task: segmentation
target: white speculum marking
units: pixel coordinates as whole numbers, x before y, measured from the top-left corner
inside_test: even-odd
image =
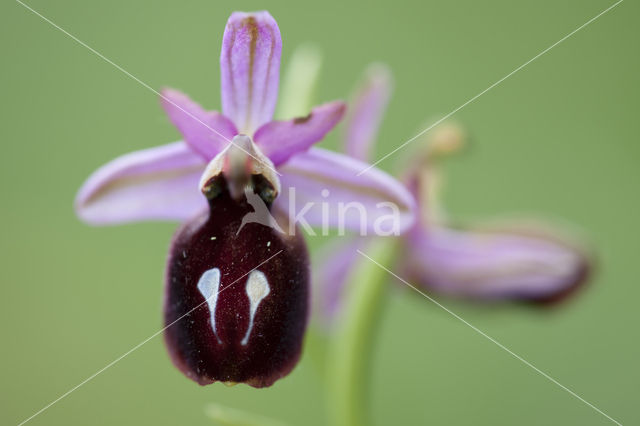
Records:
[[[245,290],[250,302],[250,311],[249,324],[245,335],[241,342],[242,345],[247,345],[254,323],[254,319],[258,308],[261,302],[270,292],[270,288],[266,276],[260,271],[254,269],[249,276],[246,285]],[[217,333],[215,319],[215,315],[218,298],[221,274],[219,268],[214,268],[205,272],[200,278],[197,287],[207,304],[210,312],[210,323],[213,331],[219,344],[222,342]]]
[[[249,324],[245,335],[241,342],[242,345],[246,345],[253,327],[255,315],[259,305],[264,298],[270,293],[270,288],[266,276],[260,271],[255,270],[250,273],[247,281],[245,290],[250,302],[250,313]]]
[[[218,292],[220,284],[220,270],[216,267],[205,272],[200,278],[197,287],[200,292],[205,299],[210,312],[210,320],[211,326],[218,343],[222,343],[217,334],[215,322],[215,314],[218,297]]]

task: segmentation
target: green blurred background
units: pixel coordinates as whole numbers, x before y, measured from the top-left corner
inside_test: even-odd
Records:
[[[173,141],[179,137],[160,109],[156,96],[15,2],[8,0],[0,5],[2,61],[1,144],[0,168],[2,236],[0,241],[1,277],[0,424],[17,424],[160,329],[163,268],[169,239],[176,224],[152,223],[93,229],[76,220],[71,206],[77,188],[95,168],[122,153]],[[639,112],[638,4],[628,0],[466,107],[454,117],[474,136],[472,150],[448,162],[446,202],[456,219],[486,218],[504,212],[532,212],[574,223],[585,230],[599,253],[598,272],[586,291],[560,309],[541,311],[520,307],[481,307],[446,300],[445,305],[622,423],[639,424],[638,257],[640,250],[638,183],[640,177]],[[127,1],[57,1],[31,0],[28,4],[153,87],[172,86],[183,90],[209,108],[219,108],[218,54],[225,22],[231,11],[268,9],[279,22],[284,42],[284,62],[300,42],[314,41],[325,53],[318,101],[347,97],[365,66],[374,59],[391,65],[397,87],[381,131],[379,157],[414,135],[424,120],[446,114],[613,3],[609,1],[457,1],[383,2]],[[610,421],[420,296],[397,288],[385,314],[373,357],[371,383],[373,417],[378,425],[442,424],[599,425]],[[141,424],[214,424],[203,415],[206,403],[214,402],[280,419],[292,425],[324,425],[323,378],[308,350],[293,374],[266,390],[216,385],[200,388],[172,368],[159,335],[31,421],[32,425]],[[322,145],[336,148],[340,131],[335,131]],[[389,171],[394,164],[391,159],[380,165]]]

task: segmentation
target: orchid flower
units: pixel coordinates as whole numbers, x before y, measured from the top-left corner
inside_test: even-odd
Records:
[[[218,381],[229,383],[243,382],[255,387],[269,386],[292,370],[299,358],[308,315],[309,283],[308,254],[302,237],[295,232],[297,224],[342,226],[361,229],[352,213],[341,221],[333,215],[341,203],[358,201],[369,211],[363,226],[370,230],[386,211],[375,207],[382,202],[393,202],[399,211],[400,228],[407,229],[413,222],[414,200],[404,186],[378,169],[362,177],[356,174],[367,165],[359,160],[311,146],[322,139],[341,120],[346,106],[341,102],[333,102],[313,108],[307,116],[283,121],[272,121],[277,98],[282,44],[278,25],[268,12],[246,13],[236,12],[230,16],[224,32],[220,59],[222,112],[208,111],[177,90],[163,90],[160,103],[183,137],[182,141],[125,155],[98,169],[80,189],[75,203],[78,216],[88,223],[101,225],[146,220],[175,220],[184,222],[172,239],[166,271],[164,314],[166,344],[173,363],[188,377],[202,385]],[[314,200],[323,205],[322,212],[303,216],[295,213]],[[262,213],[269,221],[259,220]]]
[[[464,141],[464,135],[458,127],[449,124],[437,127],[420,155],[414,156],[414,164],[405,175],[404,181],[416,199],[418,218],[410,230],[401,237],[400,254],[391,269],[398,272],[422,289],[431,293],[478,301],[516,300],[538,302],[556,301],[568,295],[586,281],[590,268],[590,259],[583,246],[557,227],[536,222],[497,223],[492,226],[467,225],[462,227],[452,226],[446,217],[438,196],[441,177],[437,167],[442,158],[461,149]],[[380,64],[369,68],[365,80],[352,102],[344,139],[344,150],[353,157],[365,161],[369,160],[379,126],[391,92],[391,78],[389,70]],[[339,309],[343,290],[355,259],[359,257],[357,250],[367,244],[366,239],[339,240],[340,248],[332,247],[323,265],[315,270],[322,294],[320,318],[329,323]]]

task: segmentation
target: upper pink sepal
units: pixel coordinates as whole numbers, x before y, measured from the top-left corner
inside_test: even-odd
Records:
[[[227,22],[223,38],[220,61],[221,75],[222,112],[234,122],[240,132],[250,136],[259,127],[272,119],[278,95],[279,73],[282,44],[280,33],[277,23],[267,11],[250,13],[236,12],[232,14]]]

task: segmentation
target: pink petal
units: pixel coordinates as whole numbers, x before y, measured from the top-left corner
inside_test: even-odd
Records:
[[[162,93],[161,103],[172,122],[183,136],[186,143],[194,150],[203,156],[206,161],[210,160],[222,150],[238,132],[231,121],[220,113],[213,111],[206,111],[186,95],[176,90],[166,88]]]
[[[348,230],[360,231],[361,235],[396,235],[406,230],[414,221],[415,201],[406,188],[391,176],[375,168],[364,174],[357,176],[368,165],[344,155],[318,148],[312,148],[307,152],[301,153],[293,157],[280,169],[282,190],[275,204],[289,213],[290,219],[308,231],[308,225],[326,228],[336,228],[340,231]]]
[[[355,262],[361,258],[357,251],[364,245],[367,239],[356,237],[341,237],[323,247],[313,268],[313,278],[314,290],[317,295],[319,320],[325,325],[330,325],[340,310],[346,284]]]
[[[78,216],[87,223],[99,225],[148,220],[183,220],[191,217],[207,205],[205,198],[198,189],[199,179],[206,163],[182,141],[166,145],[134,152],[122,156],[101,167],[89,177],[78,193],[75,202],[75,208]]]
[[[252,13],[235,12],[230,17],[225,28],[220,59],[221,72],[222,112],[234,121],[240,132],[250,135],[260,126],[272,119],[278,92],[280,60],[282,45],[279,29],[276,22],[267,11]]]
[[[285,121],[272,121],[259,128],[254,135],[254,139],[261,149],[273,162],[277,166],[284,163],[292,156],[300,152],[305,151],[315,143],[323,139],[325,135],[335,127],[344,114],[346,106],[343,102],[335,101],[314,108],[308,116]]]
[[[378,131],[392,91],[392,80],[390,71],[385,65],[377,64],[369,67],[366,73],[364,81],[350,104],[350,112],[348,116],[345,138],[345,150],[347,154],[355,158],[365,161],[369,160],[372,148],[375,144]]]
[[[408,274],[423,287],[438,292],[462,298],[492,300],[512,299],[516,300],[553,301],[567,295],[583,283],[590,269],[590,261],[582,250],[568,240],[560,239],[557,231],[552,233],[531,227],[525,230],[457,230],[441,227],[433,227],[427,230],[415,226],[407,235],[404,267]]]

